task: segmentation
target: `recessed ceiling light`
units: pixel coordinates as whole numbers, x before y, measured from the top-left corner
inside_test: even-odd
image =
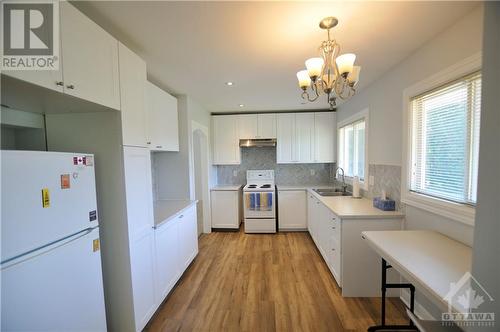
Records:
[[[239,104],[239,107],[244,107],[244,104]]]
[[[232,86],[234,83],[230,81],[229,81],[225,83],[227,86]]]

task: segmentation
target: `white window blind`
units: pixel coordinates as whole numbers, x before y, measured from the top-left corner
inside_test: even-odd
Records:
[[[481,74],[477,72],[415,97],[411,99],[411,106],[412,114],[411,119],[412,141],[411,174],[410,190],[422,194],[456,202],[470,204],[475,204],[476,198],[479,140],[479,132],[481,93]]]
[[[339,167],[343,168],[345,175],[351,177],[358,176],[362,182],[364,181],[365,175],[365,118],[346,125],[339,128],[338,150],[339,154],[338,159]]]

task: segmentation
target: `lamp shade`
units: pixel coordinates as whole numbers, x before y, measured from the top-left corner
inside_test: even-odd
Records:
[[[341,55],[340,56],[336,58],[336,62],[340,75],[347,74],[351,73],[353,71],[353,67],[354,63],[356,57],[355,54],[349,53]]]
[[[353,69],[348,76],[348,78],[349,82],[353,85],[357,83],[359,81],[359,77],[361,68],[361,66],[353,66]]]
[[[300,88],[306,88],[310,86],[311,84],[311,80],[310,78],[307,70],[302,70],[298,72],[297,73],[297,77],[299,84]]]
[[[318,57],[314,57],[316,58],[311,58],[305,61],[305,63],[309,77],[314,78],[318,77],[321,73],[324,62],[323,58]]]

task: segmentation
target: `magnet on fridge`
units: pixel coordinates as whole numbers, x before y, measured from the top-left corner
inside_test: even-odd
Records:
[[[47,188],[43,188],[42,191],[42,206],[43,208],[47,208],[50,207],[50,196],[49,189]]]
[[[89,166],[93,166],[94,163],[93,156],[85,156],[84,159],[84,165]]]
[[[93,252],[99,251],[100,247],[100,243],[99,238],[95,239],[93,241]]]
[[[61,189],[69,189],[70,187],[70,175],[68,174],[62,174],[61,177]]]

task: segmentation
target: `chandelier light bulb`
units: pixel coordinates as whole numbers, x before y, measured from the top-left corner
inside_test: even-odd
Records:
[[[317,57],[313,58],[311,58],[305,61],[305,63],[308,73],[309,77],[314,81],[316,78],[320,76],[324,63],[324,62],[323,58]]]
[[[356,57],[355,54],[350,53],[346,53],[336,58],[336,62],[340,75],[344,75],[345,76],[352,72],[354,63]]]
[[[310,78],[307,70],[302,70],[296,73],[300,88],[304,89],[308,88],[311,84],[311,78]]]
[[[352,71],[348,76],[349,83],[353,86],[359,81],[359,77],[361,68],[361,66],[353,66],[353,70]]]

